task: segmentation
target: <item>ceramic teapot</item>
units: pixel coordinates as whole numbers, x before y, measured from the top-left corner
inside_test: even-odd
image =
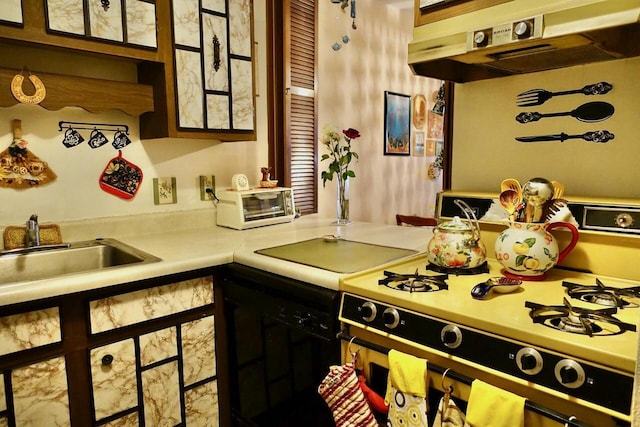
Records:
[[[508,277],[517,278],[523,280],[537,281],[546,279],[546,272],[561,262],[577,244],[579,234],[577,228],[572,224],[564,222],[537,223],[512,222],[509,227],[499,234],[495,243],[495,254],[496,258],[504,268],[503,274]],[[556,240],[550,231],[556,228],[568,228],[572,235],[569,244],[560,251]]]
[[[480,229],[476,218],[470,207],[464,202],[460,200],[453,201],[461,208],[466,217],[466,221],[455,215],[452,221],[442,223],[433,229],[434,234],[428,244],[427,251],[427,258],[430,263],[440,267],[449,268],[474,268],[484,263],[486,259],[486,249],[480,238]]]

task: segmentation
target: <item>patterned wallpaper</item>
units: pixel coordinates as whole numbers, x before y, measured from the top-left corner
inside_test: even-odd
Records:
[[[325,125],[335,125],[338,129],[357,128],[362,136],[353,143],[353,150],[360,154],[360,160],[352,166],[357,177],[350,184],[350,219],[395,224],[395,213],[433,216],[435,197],[442,185],[442,178],[430,179],[427,174],[428,166],[435,161],[435,156],[415,156],[413,146],[410,156],[384,155],[384,92],[389,91],[412,96],[421,94],[425,96],[428,110],[432,107],[432,94],[439,89],[441,81],[413,75],[407,64],[407,47],[412,35],[413,21],[412,11],[404,11],[391,7],[381,8],[368,2],[358,2],[355,31],[348,7],[343,14],[339,5],[324,1],[319,3],[319,23],[318,128],[319,134]],[[319,213],[328,217],[336,217],[336,182],[328,182],[325,189],[319,182]],[[336,42],[342,45],[336,52],[332,48]],[[320,163],[320,170],[327,168],[326,163]],[[324,147],[319,146],[319,157],[324,151]],[[344,43],[343,36],[349,37],[348,43]]]

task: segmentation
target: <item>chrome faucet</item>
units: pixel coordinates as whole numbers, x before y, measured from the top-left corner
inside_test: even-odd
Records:
[[[38,220],[38,216],[35,214],[33,214],[26,223],[26,232],[25,239],[26,247],[36,247],[40,246],[40,237]]]

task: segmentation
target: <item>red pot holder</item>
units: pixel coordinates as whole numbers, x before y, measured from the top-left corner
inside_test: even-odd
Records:
[[[123,158],[120,149],[118,156],[109,161],[101,175],[99,181],[100,188],[108,193],[124,199],[130,199],[134,197],[139,188],[143,178],[142,170],[134,164]]]

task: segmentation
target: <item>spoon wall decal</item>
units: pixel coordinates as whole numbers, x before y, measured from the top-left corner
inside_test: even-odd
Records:
[[[583,104],[572,111],[553,113],[525,112],[521,113],[516,116],[516,121],[523,124],[537,121],[543,118],[553,117],[570,116],[575,118],[581,121],[589,123],[602,121],[607,119],[613,115],[615,111],[614,106],[609,103],[600,101],[596,101]]]

